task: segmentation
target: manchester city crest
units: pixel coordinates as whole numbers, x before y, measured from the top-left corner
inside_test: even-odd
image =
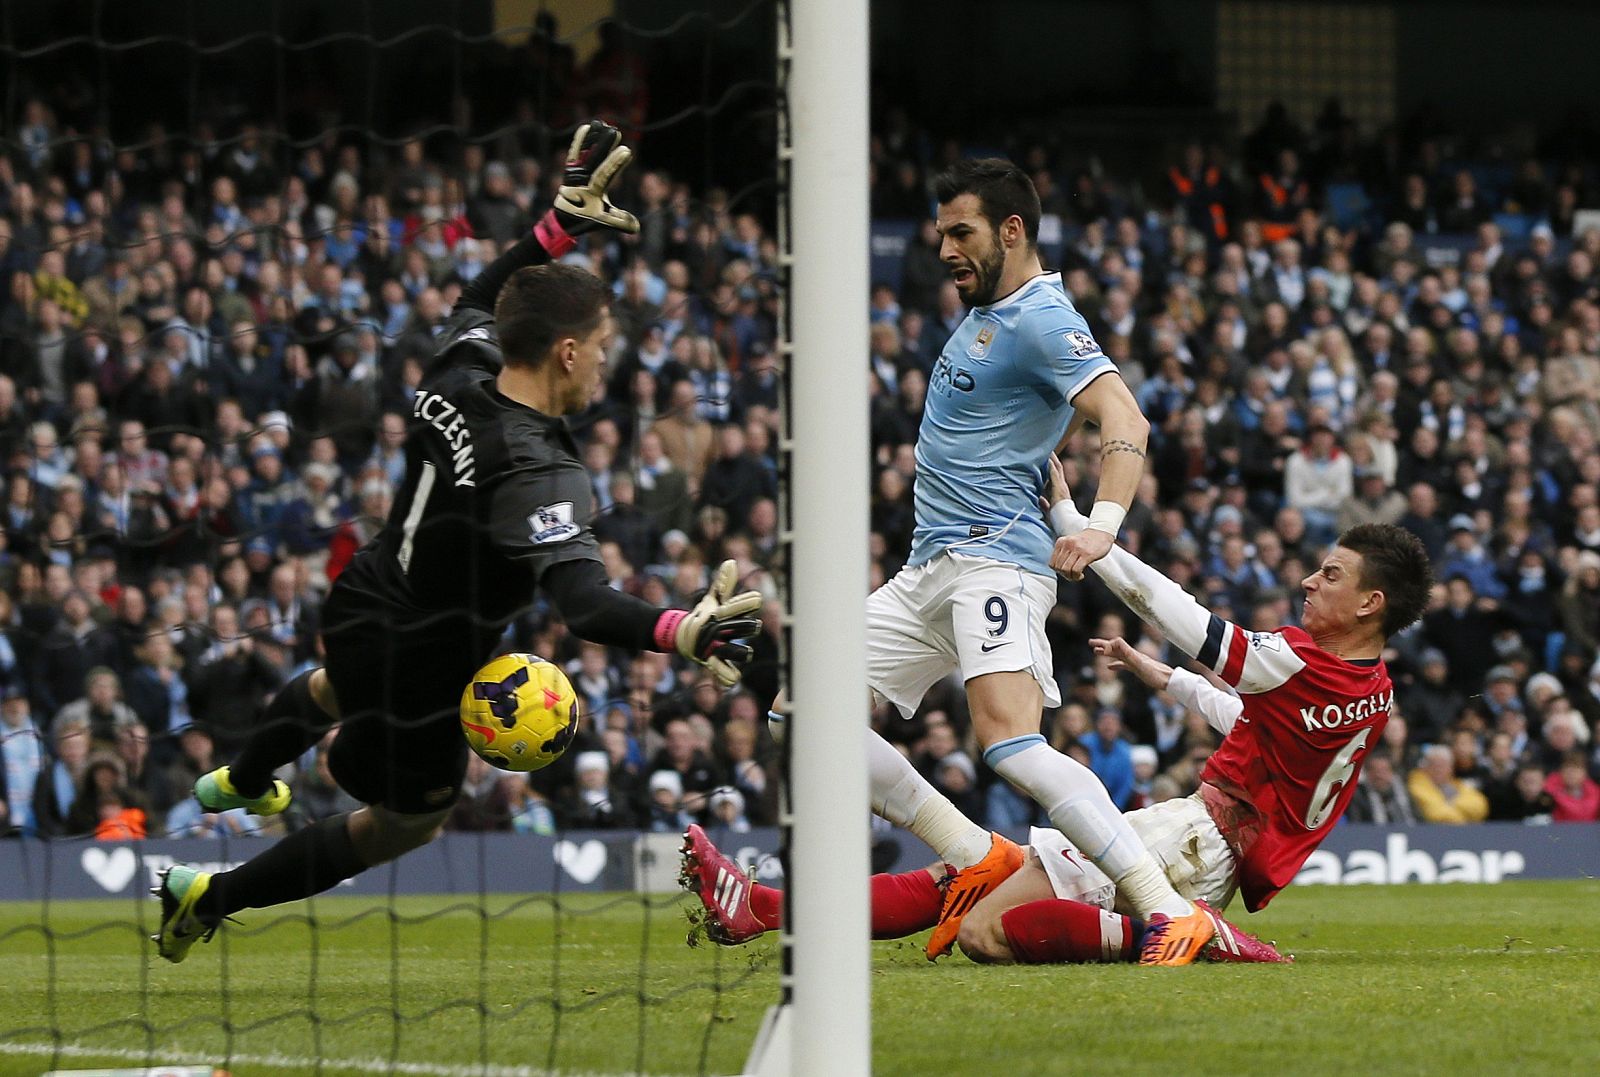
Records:
[[[969,348],[967,353],[970,358],[980,359],[986,357],[990,346],[995,336],[995,330],[993,326],[985,325],[979,331]]]

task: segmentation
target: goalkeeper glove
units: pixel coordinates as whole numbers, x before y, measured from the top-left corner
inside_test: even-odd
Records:
[[[611,125],[595,120],[578,126],[568,151],[563,184],[560,188],[554,206],[535,226],[534,232],[552,258],[560,258],[575,246],[575,237],[600,229],[609,229],[629,234],[638,233],[639,225],[634,215],[613,205],[606,196],[609,186],[632,159],[632,150],[621,143],[621,132]]]
[[[762,605],[762,596],[756,591],[732,593],[739,580],[735,561],[723,561],[714,575],[709,589],[692,610],[668,610],[663,612],[655,627],[654,639],[658,649],[679,654],[707,668],[725,689],[739,682],[743,667],[754,654],[746,640],[759,632],[760,622],[752,616]]]

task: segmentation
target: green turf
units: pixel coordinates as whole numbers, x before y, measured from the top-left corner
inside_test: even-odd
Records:
[[[373,1073],[394,1056],[423,1072],[466,1073],[481,1057],[498,1066],[631,1073],[640,1057],[649,1073],[685,1073],[714,1072],[737,1072],[764,1008],[776,995],[776,946],[768,940],[734,951],[685,948],[683,908],[671,899],[565,897],[558,923],[546,899],[490,898],[485,920],[472,902],[403,898],[397,923],[365,899],[322,899],[316,952],[305,922],[255,912],[176,968],[155,958],[126,902],[55,903],[49,921],[57,935],[53,996],[43,938],[18,926],[40,923],[38,906],[0,905],[0,959],[7,990],[0,1002],[0,1075],[39,1074],[48,1059],[7,1053],[4,1044],[48,1042],[51,1023],[76,1047],[145,1050],[147,1018],[155,1046],[203,1061],[220,1060],[225,1012],[233,1029],[235,1077],[314,1073],[288,1060],[318,1057],[364,1061]],[[873,1027],[879,1074],[1173,1074],[1576,1073],[1600,1067],[1600,882],[1293,889],[1244,926],[1277,940],[1301,959],[1294,968],[1227,966],[1151,971],[1132,967],[1004,968],[976,966],[958,957],[930,968],[915,942],[875,944]],[[83,1068],[115,1061],[77,1053],[60,1065]],[[487,961],[480,966],[480,931],[488,934]],[[223,1010],[223,961],[231,994]],[[488,1017],[479,1021],[479,982]],[[560,1033],[550,1051],[559,1000]]]

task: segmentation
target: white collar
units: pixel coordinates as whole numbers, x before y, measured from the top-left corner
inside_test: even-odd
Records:
[[[1060,282],[1061,276],[1059,272],[1042,272],[1026,281],[1007,296],[985,307],[978,307],[973,309],[992,312],[997,311],[1018,301],[1042,281],[1051,281]]]

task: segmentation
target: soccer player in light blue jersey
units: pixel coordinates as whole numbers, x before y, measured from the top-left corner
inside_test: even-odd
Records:
[[[1111,878],[1140,915],[1203,916],[1175,891],[1090,770],[1050,748],[1040,731],[1041,709],[1061,704],[1044,623],[1057,598],[1051,559],[1057,540],[1040,507],[1050,456],[1085,421],[1100,427],[1101,479],[1087,529],[1062,540],[1058,566],[1072,580],[1110,550],[1142,475],[1149,426],[1112,362],[1104,355],[1056,273],[1045,273],[1037,249],[1040,202],[1028,177],[1008,160],[962,160],[936,180],[941,257],[970,312],[942,351],[931,377],[916,450],[915,535],[909,563],[868,600],[868,668],[870,689],[910,718],[928,688],[956,669],[961,673],[985,763],[1044,807],[1052,822]],[[968,821],[885,741],[874,735],[869,756],[874,811],[923,838],[953,870],[942,914],[926,950],[930,960],[950,951],[965,913],[1024,862],[1019,846]]]

